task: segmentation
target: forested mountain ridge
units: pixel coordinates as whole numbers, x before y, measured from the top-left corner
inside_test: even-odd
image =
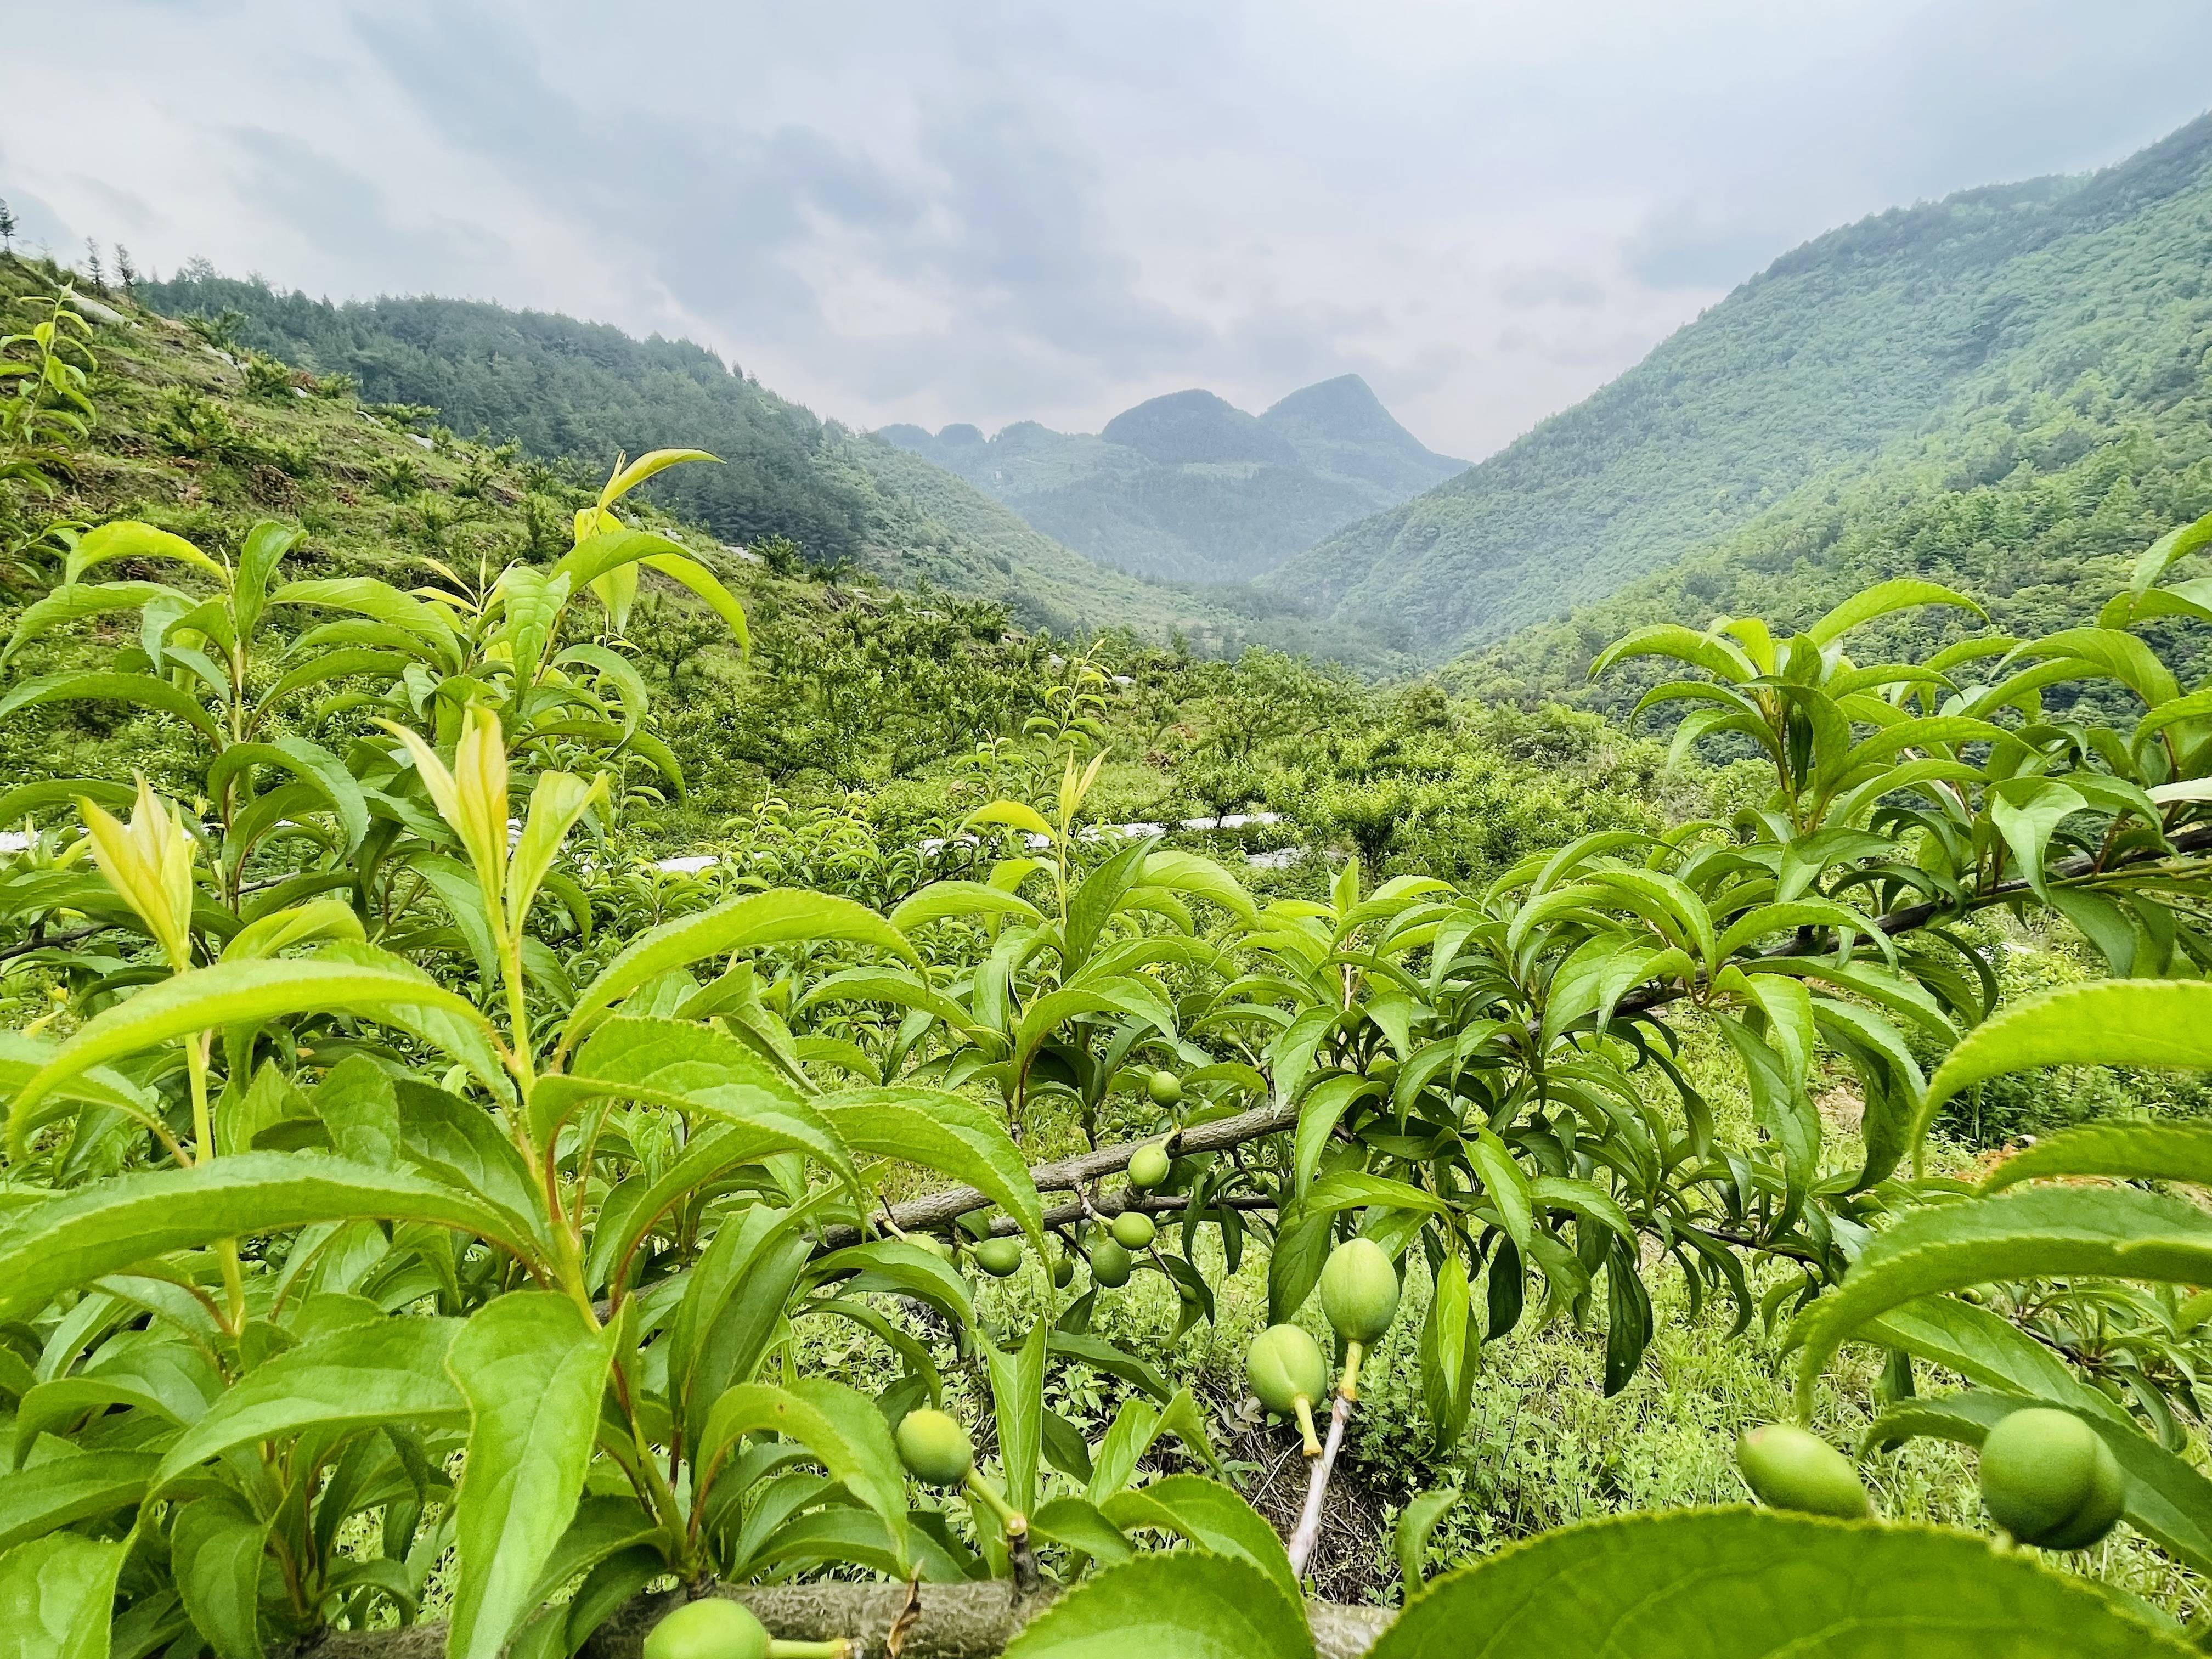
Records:
[[[1208,391],[1193,389],[1152,398],[1117,415],[1096,434],[1059,433],[1031,421],[1014,423],[988,441],[975,425],[951,424],[934,434],[912,424],[885,427],[878,435],[978,484],[1044,532],[1103,563],[1172,580],[1231,582],[1254,579],[1343,525],[1394,504],[1463,468],[1464,463],[1432,453],[1393,418],[1359,375],[1347,374],[1294,392],[1255,417]]]
[[[1868,218],[1786,254],[1612,383],[1458,477],[1336,535],[1267,577],[1267,584],[1343,615],[1380,616],[1419,629],[1419,653],[1438,659],[1607,596],[1759,520],[1765,558],[1782,558],[1783,527],[1831,518],[1845,504],[1896,499],[1934,477],[1979,486],[2027,460],[2039,471],[2069,465],[2136,421],[2184,438],[2191,424],[2164,418],[2201,373],[2202,334],[2212,311],[2202,276],[2212,254],[2212,117],[2099,173],[1983,188]],[[1650,616],[1659,590],[1637,589],[1638,620]],[[2051,424],[2062,404],[2077,409],[2060,439]],[[1840,570],[1819,592],[1839,595],[1855,577]],[[1722,579],[1701,559],[1700,586]],[[2034,449],[2045,437],[2071,453]]]
[[[957,594],[1006,605],[1021,623],[1066,635],[1126,627],[1156,641],[1178,633],[1201,650],[1232,654],[1248,643],[1278,644],[1376,666],[1389,656],[1368,632],[1323,634],[1303,622],[1301,603],[1279,596],[1209,595],[1148,584],[1095,564],[998,511],[987,497],[954,477],[921,477],[886,445],[819,419],[689,341],[635,338],[613,327],[486,303],[415,295],[337,305],[259,282],[224,279],[203,266],[170,281],[141,285],[142,297],[169,315],[230,313],[240,343],[313,371],[351,375],[371,400],[429,407],[449,428],[516,440],[532,453],[603,474],[616,455],[678,444],[710,450],[723,464],[672,471],[647,487],[658,503],[739,545],[784,536],[814,565],[855,567],[908,586],[925,580]]]

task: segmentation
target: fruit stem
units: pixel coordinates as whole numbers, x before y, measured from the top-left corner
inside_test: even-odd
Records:
[[[1346,1426],[1355,1399],[1340,1390],[1333,1403],[1328,1436],[1320,1455],[1311,1464],[1309,1490],[1300,1519],[1286,1548],[1294,1578],[1304,1579],[1308,1562],[1318,1541],[1323,1507],[1334,1466],[1341,1447]],[[1357,1345],[1351,1345],[1353,1354],[1357,1354]]]
[[[963,1488],[974,1498],[983,1503],[997,1518],[1009,1540],[1026,1535],[1028,1526],[1027,1516],[1015,1509],[972,1467],[963,1479]]]
[[[1316,1431],[1312,1413],[1312,1401],[1303,1394],[1294,1400],[1295,1416],[1303,1437],[1304,1455],[1310,1459],[1322,1455],[1322,1446]]]
[[[1355,1402],[1358,1400],[1358,1380],[1363,1357],[1363,1345],[1357,1341],[1347,1341],[1346,1345],[1346,1358],[1338,1388],[1338,1394],[1343,1399]]]
[[[1018,1594],[1026,1595],[1036,1592],[1042,1578],[1030,1537],[1027,1515],[1012,1508],[1003,1496],[971,1467],[963,1481],[963,1488],[998,1518],[1006,1539],[1008,1559]]]

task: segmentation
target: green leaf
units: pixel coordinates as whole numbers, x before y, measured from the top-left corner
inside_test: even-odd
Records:
[[[1525,1253],[1529,1249],[1534,1230],[1533,1215],[1534,1194],[1527,1176],[1495,1132],[1485,1127],[1463,1142],[1468,1158],[1509,1237]]]
[[[1042,1229],[1042,1204],[1024,1160],[997,1118],[970,1101],[945,1091],[909,1085],[848,1090],[823,1097],[816,1103],[844,1143],[854,1150],[912,1163],[973,1186],[1019,1221],[1041,1255],[1046,1252]]]
[[[1589,674],[1595,680],[1618,662],[1632,656],[1663,655],[1703,669],[1726,682],[1741,683],[1753,678],[1759,671],[1738,647],[1711,634],[1705,634],[1675,624],[1658,624],[1638,629],[1611,644],[1593,660]]]
[[[1108,1569],[1064,1595],[1019,1632],[1003,1650],[1002,1659],[1312,1659],[1315,1648],[1300,1607],[1260,1570],[1236,1557],[1194,1552],[1144,1555]]]
[[[945,880],[931,884],[898,905],[891,913],[889,921],[902,933],[910,933],[917,926],[959,915],[1013,916],[1030,922],[1042,921],[1042,913],[1033,905],[1016,895],[983,883],[963,880]]]
[[[2103,1176],[2127,1181],[2157,1181],[2212,1186],[2212,1127],[2166,1123],[2112,1122],[2082,1125],[2059,1130],[2003,1158],[1984,1181],[1984,1191],[1994,1191],[2027,1180],[2061,1176]]]
[[[142,521],[125,520],[110,522],[87,532],[71,550],[64,564],[64,586],[74,586],[88,569],[119,558],[153,559],[190,565],[228,585],[230,578],[222,565],[185,538]]]
[[[143,1498],[158,1459],[151,1454],[135,1451],[95,1450],[49,1459],[0,1478],[0,1547],[12,1547],[82,1521],[98,1519],[137,1505]]]
[[[494,1659],[536,1607],[539,1577],[576,1513],[615,1347],[615,1328],[592,1329],[573,1301],[551,1291],[521,1291],[498,1297],[472,1316],[450,1346],[446,1367],[467,1403],[471,1419],[466,1463],[456,1499],[459,1569],[447,1650],[451,1659]]]
[[[1952,1050],[1930,1079],[1915,1133],[1923,1133],[1942,1103],[1973,1084],[2002,1074],[2057,1065],[2112,1065],[2196,1069],[2212,1067],[2212,982],[2174,980],[2109,980],[2066,986],[2010,1005],[1977,1027]]]
[[[1092,870],[1067,895],[1062,942],[1066,975],[1071,978],[1090,960],[1106,924],[1130,889],[1139,880],[1146,859],[1158,842],[1156,836],[1129,843]]]
[[[1838,604],[1803,631],[1804,636],[1824,647],[1831,644],[1866,623],[1899,611],[1929,605],[1940,605],[1967,610],[1987,620],[1983,607],[1969,597],[1936,583],[1912,578],[1897,578],[1875,584]]]
[[[1950,1296],[1932,1296],[1909,1302],[1870,1322],[1864,1330],[1868,1339],[1912,1355],[1980,1385],[2006,1393],[2049,1399],[2078,1413],[2128,1422],[2126,1408],[2081,1379],[2059,1353],[1996,1312]]]
[[[1284,1547],[1272,1525],[1232,1489],[1220,1482],[1196,1474],[1176,1474],[1115,1493],[1101,1507],[1109,1522],[1125,1530],[1148,1528],[1175,1533],[1213,1554],[1241,1558],[1264,1573],[1286,1597],[1296,1599],[1300,1592]]]
[[[1385,1084],[1355,1073],[1324,1078],[1308,1092],[1300,1105],[1293,1149],[1293,1168],[1297,1191],[1302,1194],[1311,1185],[1322,1157],[1346,1112],[1359,1098],[1383,1094]]]
[[[173,1520],[170,1536],[173,1570],[179,1595],[193,1625],[222,1659],[264,1659],[258,1607],[261,1571],[270,1522],[256,1521],[224,1498],[210,1498],[181,1505]]]
[[[2212,1217],[2179,1199],[2126,1188],[2040,1187],[1910,1212],[1874,1237],[1837,1287],[1806,1309],[1793,1329],[1792,1340],[1802,1341],[1797,1389],[1801,1409],[1808,1413],[1818,1374],[1841,1342],[1869,1319],[1919,1297],[1996,1280],[2095,1274],[2198,1285],[2212,1282]]]
[[[314,1153],[253,1152],[223,1158],[191,1170],[149,1171],[107,1178],[37,1206],[0,1231],[0,1318],[28,1318],[57,1293],[168,1252],[205,1245],[222,1238],[276,1232],[319,1222],[355,1219],[431,1222],[483,1237],[528,1261],[532,1243],[496,1210],[441,1184],[403,1171],[375,1169]]]
[[[119,701],[180,719],[193,726],[212,743],[221,744],[224,733],[214,716],[191,694],[155,676],[120,672],[67,671],[26,679],[0,701],[0,719],[25,708],[62,701]]]
[[[703,1479],[710,1478],[744,1435],[771,1431],[804,1445],[830,1474],[882,1521],[896,1540],[905,1539],[906,1491],[903,1468],[890,1429],[873,1401],[853,1389],[821,1378],[801,1378],[785,1388],[745,1382],[727,1389],[714,1403],[694,1457]]]
[[[111,1650],[112,1613],[118,1575],[131,1547],[127,1541],[97,1542],[73,1534],[58,1534],[17,1545],[0,1557],[0,1659],[108,1659]]]
[[[1008,1503],[1018,1511],[1026,1512],[1036,1504],[1038,1462],[1042,1450],[1043,1395],[1050,1321],[1041,1318],[1033,1322],[1024,1342],[1012,1354],[1006,1353],[986,1338],[980,1338],[989,1375]]]
[[[756,1050],[718,1030],[691,1021],[621,1016],[602,1023],[576,1054],[572,1076],[548,1076],[538,1080],[531,1102],[532,1127],[540,1141],[550,1139],[553,1127],[583,1101],[603,1096],[641,1100],[680,1111],[691,1119],[719,1119],[750,1132],[757,1157],[770,1151],[803,1148],[850,1182],[854,1177],[846,1145],[813,1102],[801,1097],[789,1079]]]
[[[1462,1493],[1455,1487],[1420,1492],[1409,1499],[1394,1529],[1393,1546],[1407,1594],[1411,1596],[1423,1582],[1422,1566],[1428,1542],[1437,1525],[1459,1500]]]
[[[225,962],[160,981],[96,1015],[69,1039],[18,1091],[10,1118],[21,1115],[58,1085],[96,1066],[198,1032],[307,1013],[343,1013],[414,1027],[423,1014],[444,1016],[489,1037],[489,1024],[470,1003],[404,966],[320,958]]]
[[[811,1242],[799,1229],[806,1212],[755,1205],[723,1222],[690,1272],[666,1339],[670,1400],[696,1455],[711,1407],[731,1385],[750,1378],[784,1325],[787,1303],[811,1254]]]
[[[75,584],[52,589],[22,611],[4,647],[0,649],[0,665],[10,660],[22,646],[49,633],[64,623],[118,611],[137,609],[156,600],[170,600],[179,612],[194,603],[191,596],[173,586],[155,581],[125,581],[99,584]]]
[[[405,1317],[374,1321],[310,1340],[262,1364],[232,1387],[167,1449],[152,1485],[161,1493],[198,1465],[235,1448],[264,1441],[282,1442],[313,1429],[346,1432],[389,1425],[419,1429],[465,1424],[468,1407],[446,1369],[447,1357],[462,1322],[451,1319]]]
[[[2051,836],[2065,819],[2089,805],[2080,793],[2063,783],[2047,778],[2015,778],[1993,787],[1985,799],[1989,819],[2002,836],[2025,879],[2037,896],[2048,901],[2049,892],[2045,873],[2046,851]]]
[[[778,890],[735,899],[647,931],[620,952],[578,1000],[563,1030],[563,1045],[570,1047],[602,1012],[653,978],[708,957],[777,944],[833,941],[873,945],[920,969],[921,962],[902,934],[882,917],[850,900],[816,892]]]
[[[1465,1267],[1456,1249],[1449,1249],[1437,1273],[1419,1342],[1422,1390],[1436,1449],[1443,1453],[1456,1443],[1465,1429],[1471,1405],[1474,1376],[1480,1364],[1482,1327],[1471,1315],[1471,1294]]]
[[[1134,1553],[1127,1540],[1098,1508],[1080,1497],[1060,1497],[1049,1501],[1029,1518],[1033,1534],[1066,1546],[1110,1565],[1130,1559]]]
[[[2089,1583],[2039,1566],[2022,1554],[1998,1555],[1985,1539],[1923,1528],[1837,1522],[1742,1508],[1615,1517],[1545,1534],[1432,1581],[1375,1644],[1369,1659],[1523,1659],[1523,1656],[1666,1656],[1666,1659],[1869,1659],[1889,1654],[1922,1659],[2178,1659],[2191,1649],[2124,1613]]]

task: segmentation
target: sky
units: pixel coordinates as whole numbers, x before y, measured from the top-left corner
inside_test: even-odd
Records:
[[[1144,398],[1201,385],[1254,411],[1311,381],[1354,371],[1431,448],[1475,459],[1590,392],[1778,255],[1835,224],[1965,187],[2112,163],[2203,112],[2212,9],[2203,0],[1310,0],[785,4],[460,0],[76,0],[64,27],[14,29],[0,129],[0,187],[30,239],[69,258],[89,235],[166,274],[191,257],[331,299],[427,292],[495,300],[700,341],[786,396],[854,426],[1029,420],[1086,432]]]

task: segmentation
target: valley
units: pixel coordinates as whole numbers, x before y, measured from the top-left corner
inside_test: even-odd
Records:
[[[1037,528],[1103,565],[1181,582],[1236,583],[1254,580],[1342,526],[1395,505],[1465,466],[1430,452],[1393,419],[1358,375],[1345,375],[1292,392],[1255,418],[1210,392],[1194,389],[1153,398],[1116,415],[1097,435],[1060,434],[1031,422],[1012,424],[987,441],[974,426],[950,425],[933,435],[911,425],[884,428],[878,435],[984,489]]]

